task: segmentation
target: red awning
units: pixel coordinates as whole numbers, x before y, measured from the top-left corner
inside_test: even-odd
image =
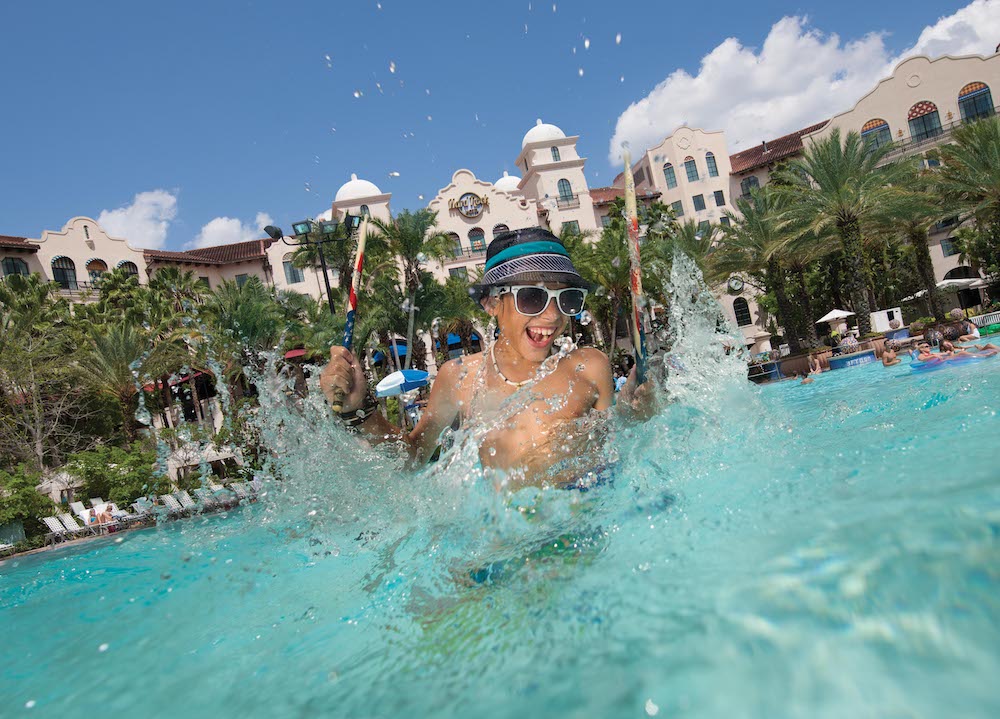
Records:
[[[291,359],[304,356],[306,353],[306,349],[294,349],[290,350],[284,355],[285,359]]]
[[[169,381],[169,385],[172,386],[188,381],[190,379],[205,375],[205,372],[197,371],[192,375],[186,375],[183,377]],[[145,391],[153,391],[155,385],[151,384],[147,384],[143,387]]]

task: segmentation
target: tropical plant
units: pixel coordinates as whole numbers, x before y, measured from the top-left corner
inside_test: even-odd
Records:
[[[793,159],[775,173],[777,181],[774,189],[786,209],[785,216],[800,232],[807,233],[823,241],[835,237],[843,251],[846,272],[845,285],[862,334],[870,332],[870,312],[864,251],[865,230],[875,225],[910,216],[916,200],[908,185],[912,172],[905,162],[885,162],[890,146],[876,147],[863,141],[859,134],[852,131],[842,138],[839,129],[834,129],[829,137],[812,143],[799,158]]]
[[[381,251],[398,259],[402,270],[402,289],[406,296],[408,320],[406,329],[407,351],[406,368],[410,368],[414,353],[412,349],[417,297],[417,293],[422,285],[421,264],[431,259],[439,260],[444,258],[452,242],[447,235],[433,230],[438,214],[425,208],[414,212],[404,211],[388,221],[373,217],[368,220],[372,228],[366,241],[376,253]]]
[[[67,463],[66,468],[69,473],[83,481],[84,496],[102,497],[125,507],[140,497],[165,493],[170,491],[170,481],[163,475],[156,475],[154,468],[156,452],[139,442],[126,447],[104,446],[72,455]]]
[[[98,393],[114,401],[119,410],[122,430],[126,441],[130,443],[136,439],[137,422],[135,415],[138,404],[140,365],[146,353],[151,350],[147,334],[125,322],[92,329],[88,342],[79,357],[79,364],[88,382]]]
[[[27,537],[43,535],[48,531],[41,521],[42,517],[51,516],[55,508],[48,495],[38,492],[36,488],[41,481],[41,476],[24,465],[19,465],[7,471],[0,469],[0,526],[21,520]]]

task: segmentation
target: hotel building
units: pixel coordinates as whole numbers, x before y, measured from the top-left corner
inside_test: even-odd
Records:
[[[997,113],[991,90],[1000,86],[1000,54],[985,56],[908,58],[849,110],[799,130],[730,155],[724,132],[682,127],[640,155],[632,168],[640,202],[657,200],[672,207],[678,218],[705,223],[725,223],[724,210],[733,210],[733,200],[766,183],[778,163],[801,154],[810,142],[827,137],[835,129],[857,131],[872,142],[894,144],[889,158],[917,155],[929,166],[937,163],[935,149],[949,141],[954,128],[965,122]],[[521,177],[505,173],[494,181],[482,180],[466,169],[458,169],[427,205],[437,213],[437,230],[448,234],[454,243],[449,257],[428,267],[440,281],[451,275],[470,276],[484,266],[486,245],[496,235],[510,228],[540,225],[557,233],[566,227],[597,233],[607,222],[612,202],[624,194],[621,175],[610,187],[589,188],[575,136],[567,136],[559,127],[539,121],[524,134],[515,162]],[[268,239],[174,252],[133,247],[126,238],[111,238],[92,218],[74,217],[59,231],[44,231],[39,239],[0,236],[2,274],[37,272],[56,282],[69,297],[82,300],[103,272],[122,266],[145,283],[159,267],[177,266],[194,271],[208,287],[215,287],[224,280],[240,282],[253,275],[274,288],[322,297],[323,282],[318,269],[301,270],[290,265],[293,247]],[[328,215],[341,218],[346,213],[390,219],[391,194],[354,175],[337,191]],[[718,295],[728,317],[739,327],[751,352],[772,349],[764,318],[749,289],[735,294],[721,290]],[[955,222],[941,222],[932,229],[929,246],[938,280],[979,275],[972,268],[960,265],[954,243]]]

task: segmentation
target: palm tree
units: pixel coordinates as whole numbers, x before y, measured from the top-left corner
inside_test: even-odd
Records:
[[[163,297],[166,301],[174,314],[190,313],[196,305],[200,304],[208,293],[208,289],[198,278],[193,271],[186,271],[176,267],[165,267],[156,271],[150,279],[149,286],[150,291]]]
[[[119,409],[122,429],[128,443],[135,441],[137,425],[135,416],[138,394],[137,381],[133,372],[138,372],[138,365],[150,348],[149,337],[125,320],[116,324],[93,328],[90,334],[89,341],[78,361],[90,383],[98,393],[114,401]]]
[[[437,213],[426,209],[422,209],[415,212],[405,210],[390,221],[372,217],[368,220],[374,228],[366,240],[375,251],[381,250],[398,258],[402,268],[402,285],[408,304],[408,320],[406,332],[407,348],[406,368],[410,367],[413,357],[412,343],[418,290],[421,284],[421,263],[431,259],[443,259],[452,242],[447,235],[434,231]]]
[[[975,243],[963,242],[967,250],[976,247],[977,263],[986,268],[1000,268],[1000,118],[993,116],[955,128],[953,135],[954,143],[940,149],[942,164],[936,174],[935,186],[946,206],[962,220],[973,220],[978,237]]]
[[[835,237],[840,243],[847,266],[846,288],[862,334],[870,332],[870,308],[865,277],[864,234],[867,228],[891,218],[909,217],[914,198],[906,182],[911,175],[906,163],[884,163],[890,146],[876,147],[863,141],[857,132],[851,131],[842,139],[839,129],[834,129],[828,138],[812,143],[802,156],[791,161],[777,172],[775,189],[787,209],[787,217],[800,231],[819,238]]]
[[[786,269],[781,262],[781,250],[786,247],[789,236],[783,223],[781,208],[774,188],[767,187],[751,192],[750,196],[738,198],[735,203],[739,216],[726,209],[725,216],[729,218],[731,225],[723,227],[719,247],[713,256],[713,268],[720,280],[732,274],[741,273],[760,280],[763,291],[773,293],[777,304],[778,320],[785,330],[785,338],[792,353],[801,352],[799,337],[802,331],[788,293]]]

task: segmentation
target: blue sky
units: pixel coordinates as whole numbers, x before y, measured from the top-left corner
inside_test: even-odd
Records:
[[[393,210],[423,206],[460,166],[490,181],[513,168],[523,134],[539,117],[579,136],[590,186],[608,185],[619,170],[609,159],[620,116],[678,70],[685,72],[662,88],[656,122],[678,124],[678,118],[729,131],[732,151],[758,142],[762,133],[793,130],[803,118],[771,118],[762,127],[727,119],[727,110],[745,102],[768,102],[769,98],[739,98],[739,89],[685,105],[684,87],[697,87],[703,59],[715,51],[718,64],[733,66],[719,45],[733,37],[749,72],[764,62],[762,47],[773,40],[769,63],[797,65],[795,53],[812,56],[811,42],[845,67],[832,70],[831,83],[848,75],[858,87],[869,87],[884,63],[910,48],[965,46],[992,51],[980,22],[940,24],[940,16],[961,17],[968,2],[871,3],[853,0],[793,5],[771,11],[767,3],[566,2],[491,2],[292,2],[48,2],[37,0],[0,6],[6,41],[0,46],[0,87],[6,105],[0,119],[4,172],[0,184],[0,233],[38,237],[43,229],[59,229],[72,215],[94,216],[121,208],[116,227],[136,245],[176,248],[237,237],[202,231],[213,219],[229,218],[245,236],[255,235],[259,212],[283,226],[327,208],[337,189],[354,171],[393,195]],[[152,218],[136,219],[136,194],[156,192]],[[847,107],[830,107],[801,107],[809,122]],[[623,137],[630,124],[651,121],[634,115],[620,126]],[[998,6],[978,0],[981,12]],[[930,39],[917,41],[928,26]]]

